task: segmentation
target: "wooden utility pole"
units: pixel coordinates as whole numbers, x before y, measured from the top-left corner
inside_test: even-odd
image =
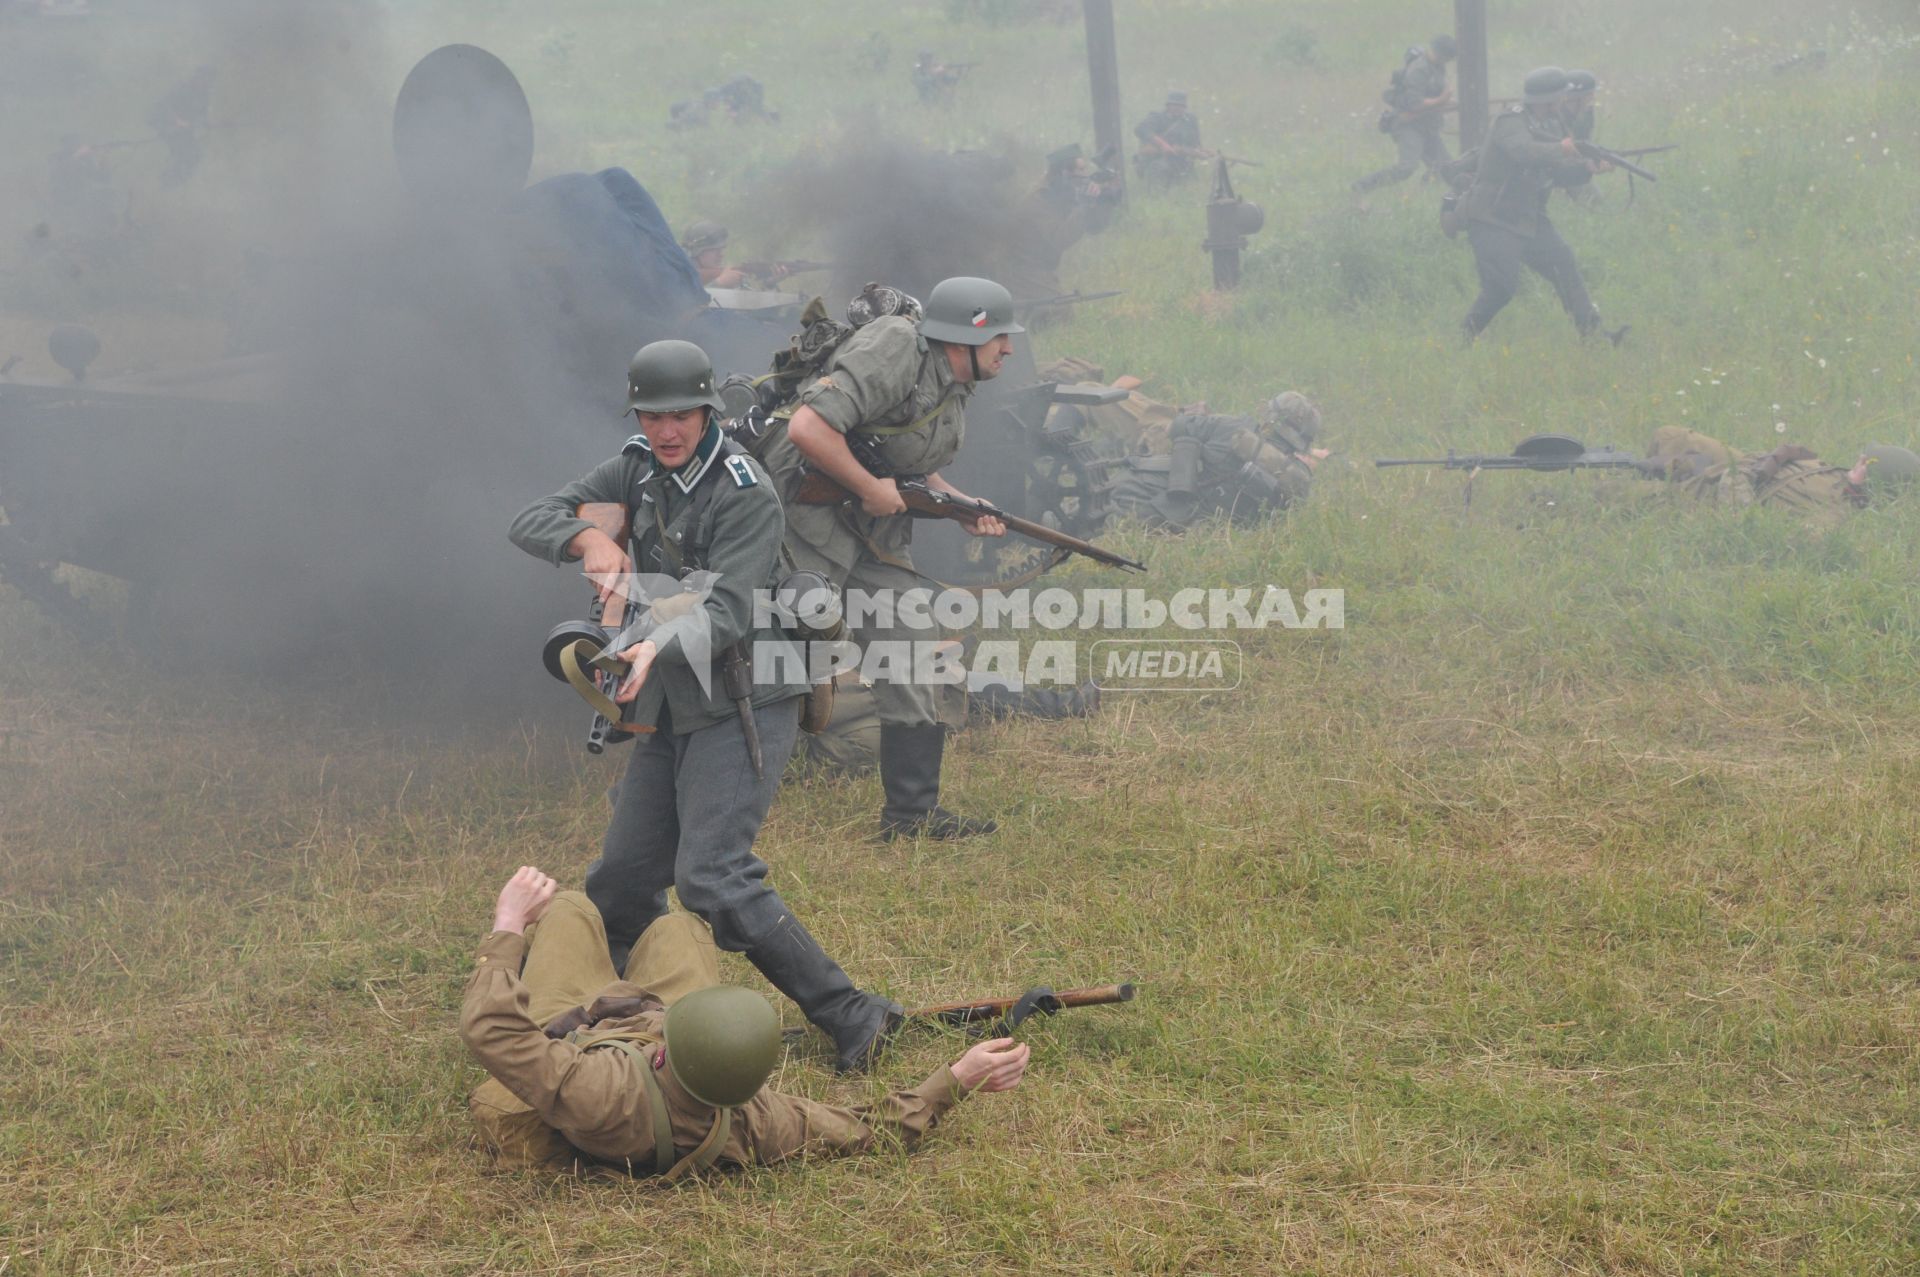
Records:
[[[1461,150],[1466,150],[1481,145],[1486,135],[1490,109],[1486,9],[1485,0],[1455,0],[1455,37],[1459,46],[1457,75]]]
[[[1111,166],[1121,185],[1123,198],[1126,165],[1121,158],[1123,141],[1119,73],[1112,0],[1082,0],[1092,97],[1096,154],[1111,154],[1116,157]]]

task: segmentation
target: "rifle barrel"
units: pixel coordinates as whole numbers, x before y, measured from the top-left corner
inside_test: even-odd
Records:
[[[1590,159],[1601,160],[1649,182],[1658,182],[1657,175],[1631,162],[1623,153],[1611,150],[1590,142],[1577,142],[1576,147],[1580,154]]]
[[[1030,539],[1090,558],[1105,565],[1144,572],[1147,565],[1039,523],[1013,515],[986,501],[958,499],[944,492],[935,492],[921,479],[896,479],[910,512],[960,521],[988,515],[1001,520],[1009,530]]]

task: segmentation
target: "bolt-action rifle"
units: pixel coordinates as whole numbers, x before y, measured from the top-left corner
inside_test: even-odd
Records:
[[[856,461],[877,478],[893,479],[911,517],[947,519],[966,523],[986,515],[1002,521],[1009,531],[1054,547],[1056,563],[1071,554],[1080,554],[1102,564],[1137,571],[1145,571],[1147,565],[1045,525],[1016,516],[987,501],[976,498],[963,498],[930,487],[923,476],[893,474],[870,443],[851,433],[845,439]],[[854,494],[832,477],[811,467],[804,471],[795,501],[805,505],[840,506],[855,500]]]
[[[1007,1037],[1031,1014],[1052,1015],[1063,1009],[1123,1003],[1133,1001],[1136,989],[1130,982],[1055,992],[1049,987],[1036,987],[1017,997],[945,1004],[917,1008],[906,1013],[911,1018],[933,1020],[952,1025],[967,1026],[992,1020],[993,1024],[986,1036]]]

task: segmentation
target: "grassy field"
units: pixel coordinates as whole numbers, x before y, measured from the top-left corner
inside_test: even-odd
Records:
[[[1265,584],[1346,590],[1346,629],[1247,635],[1248,680],[1233,696],[1112,698],[1096,720],[972,731],[948,763],[953,804],[1000,817],[1001,834],[960,848],[869,843],[877,783],[821,781],[784,791],[761,842],[781,891],[857,978],[908,1002],[1133,978],[1140,1000],[1037,1024],[1028,1085],[964,1105],[923,1152],[724,1176],[672,1190],[486,1174],[471,1144],[463,1100],[478,1075],[453,1032],[459,993],[499,881],[529,861],[576,883],[601,834],[609,767],[578,750],[576,713],[488,736],[405,728],[360,708],[383,689],[214,685],[77,650],[14,595],[0,600],[0,1273],[959,1272],[1910,1274],[1920,1263],[1920,945],[1913,846],[1920,767],[1920,499],[1868,510],[1822,537],[1775,513],[1690,508],[1646,484],[1598,475],[1480,477],[1470,510],[1454,473],[1372,470],[1372,456],[1507,445],[1539,429],[1637,449],[1655,425],[1685,423],[1747,449],[1795,439],[1839,459],[1870,439],[1914,444],[1920,28],[1910,6],[1493,0],[1495,93],[1546,60],[1593,66],[1607,85],[1603,141],[1682,144],[1637,199],[1555,212],[1610,322],[1635,325],[1624,347],[1584,346],[1536,280],[1470,350],[1454,334],[1473,289],[1470,255],[1436,230],[1433,187],[1390,187],[1354,216],[1345,183],[1392,157],[1370,120],[1397,50],[1444,24],[1446,5],[1143,0],[1119,6],[1130,120],[1172,83],[1192,88],[1210,139],[1266,164],[1239,180],[1269,214],[1238,297],[1209,298],[1194,196],[1149,197],[1068,257],[1067,284],[1128,290],[1038,341],[1148,378],[1149,393],[1243,411],[1287,385],[1313,393],[1346,455],[1286,522],[1171,541],[1118,532],[1153,561],[1150,590]],[[828,21],[774,16],[774,5],[423,0],[388,19],[400,62],[454,38],[487,43],[518,67],[541,119],[542,170],[621,162],[642,173],[676,221],[734,209],[781,161],[872,120],[942,146],[1091,140],[1076,23],[951,21],[956,5],[849,0]],[[817,1035],[795,1043],[775,1084],[837,1099],[916,1080],[962,1041],[929,1031],[905,1038],[871,1084],[833,1080]],[[743,68],[765,80],[783,127],[668,135],[665,105]],[[913,104],[905,70],[919,46],[981,61],[950,112]],[[853,73],[869,30],[888,34],[892,70]],[[1772,75],[1770,63],[1821,45],[1823,71]],[[764,208],[733,219],[749,247],[778,220]]]

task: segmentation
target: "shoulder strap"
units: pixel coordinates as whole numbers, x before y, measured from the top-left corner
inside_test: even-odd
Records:
[[[705,1171],[715,1163],[731,1129],[731,1109],[717,1109],[714,1120],[701,1144],[667,1170],[662,1177],[662,1182],[669,1183],[676,1181],[690,1170]]]
[[[953,386],[950,384],[931,408],[924,414],[904,424],[884,427],[861,427],[853,432],[877,438],[889,438],[914,431],[934,420],[945,408],[952,396]]]
[[[632,1058],[641,1075],[650,1106],[655,1150],[653,1172],[658,1175],[666,1175],[675,1168],[671,1121],[664,1094],[648,1060],[633,1042],[622,1039],[604,1039],[590,1045],[587,1050],[610,1047],[624,1051]]]
[[[635,1062],[641,1073],[651,1109],[655,1149],[654,1172],[664,1184],[675,1182],[690,1171],[705,1171],[714,1165],[731,1131],[731,1109],[719,1108],[706,1136],[686,1157],[675,1161],[671,1120],[663,1091],[646,1056],[630,1041],[622,1039],[605,1039],[587,1048],[614,1047],[626,1052]]]

